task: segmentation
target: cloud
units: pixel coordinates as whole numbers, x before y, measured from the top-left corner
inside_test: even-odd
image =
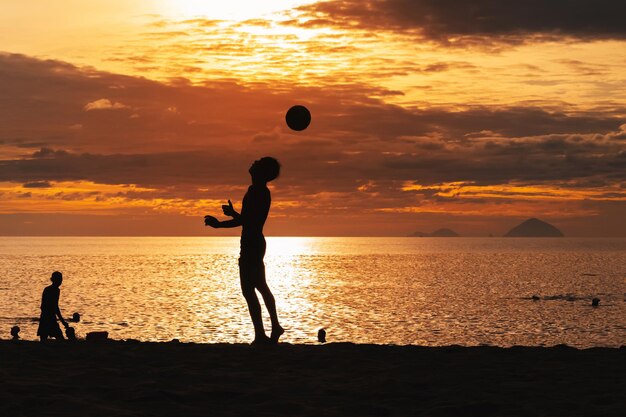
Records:
[[[210,196],[215,198],[230,185],[246,181],[245,174],[250,162],[264,154],[277,155],[290,175],[281,178],[281,184],[292,188],[297,194],[310,196],[330,190],[341,192],[355,191],[364,184],[387,184],[390,195],[408,181],[424,185],[463,182],[485,186],[510,183],[529,184],[556,182],[561,185],[579,180],[604,178],[605,183],[626,182],[626,168],[623,163],[623,154],[626,150],[626,143],[616,138],[616,131],[605,134],[556,134],[504,138],[487,133],[469,138],[445,141],[436,137],[402,138],[395,140],[372,138],[358,142],[314,139],[295,141],[282,140],[266,141],[251,140],[245,150],[223,144],[206,151],[117,154],[70,153],[66,151],[43,149],[34,153],[45,157],[0,161],[0,181],[24,182],[85,180],[105,184],[131,184],[159,188],[181,186],[211,187]]]
[[[126,109],[130,107],[118,102],[111,102],[109,99],[103,98],[87,103],[84,107],[84,111],[103,110],[107,110]]]
[[[31,157],[36,159],[43,158],[51,158],[60,156],[64,156],[68,154],[66,151],[60,150],[55,150],[45,147],[43,147],[38,150],[32,153]]]
[[[430,38],[419,28],[369,28],[361,26],[344,26],[342,21],[312,24],[314,12],[293,9],[290,16],[274,15],[268,18],[266,28],[242,26],[233,22],[221,24],[219,30],[207,30],[202,25],[202,18],[191,21],[168,21],[163,24],[164,37],[158,41],[142,37],[111,49],[108,56],[100,57],[108,68],[153,79],[168,80],[168,84],[181,83],[212,86],[218,81],[228,80],[253,87],[263,84],[286,91],[297,85],[314,87],[348,85],[378,86],[378,97],[405,105],[465,103],[514,105],[523,102],[560,107],[565,103],[588,110],[601,100],[622,105],[626,96],[623,63],[617,51],[624,49],[620,41],[593,43],[574,43],[572,36],[549,33],[519,33],[504,35],[470,35]],[[134,106],[104,91],[98,96],[87,96],[88,101],[102,96]],[[471,48],[449,47],[445,45],[476,46]],[[542,39],[555,41],[538,43],[533,42]]]
[[[49,188],[53,186],[47,181],[36,181],[34,182],[30,182],[23,184],[24,189],[25,188]]]
[[[490,216],[509,215],[535,211],[573,216],[598,215],[610,202],[618,204],[624,193],[620,186],[626,182],[624,109],[578,111],[532,106],[474,106],[461,109],[443,106],[416,108],[388,104],[380,96],[380,89],[359,84],[316,87],[257,85],[249,86],[223,81],[196,86],[185,83],[169,84],[72,66],[58,61],[43,61],[18,55],[0,55],[0,83],[6,86],[0,105],[0,184],[55,184],[55,188],[29,187],[28,205],[17,196],[11,206],[27,212],[29,207],[49,207],[49,211],[79,210],[78,201],[89,197],[90,204],[130,215],[133,209],[199,214],[207,200],[240,199],[249,180],[247,171],[251,162],[264,155],[274,155],[282,162],[283,174],[275,184],[274,230],[291,231],[296,223],[301,233],[322,233],[307,228],[315,218],[330,232],[334,222],[318,220],[319,216],[337,219],[345,234],[359,229],[359,222],[379,221],[380,230],[400,230],[394,219],[426,214],[444,218],[446,213],[468,219],[488,211]],[[284,127],[284,112],[295,103],[306,103],[314,117],[308,130],[297,134]],[[127,103],[139,117],[132,118],[129,112],[82,110],[91,97],[109,97],[110,103]],[[82,181],[97,184],[81,194],[56,191],[58,183]],[[128,192],[89,194],[111,186],[129,187]],[[529,186],[542,186],[541,192],[519,191]],[[11,195],[18,196],[18,191],[1,196],[5,208]],[[584,206],[579,195],[597,203]],[[82,124],[81,130],[66,129],[73,124]],[[150,190],[137,191],[131,184]],[[452,190],[450,183],[463,183]],[[556,198],[540,200],[544,194]]]
[[[334,0],[315,3],[298,8],[307,17],[299,24],[307,26],[333,26],[350,29],[357,28],[375,31],[412,31],[428,39],[444,43],[459,41],[466,42],[474,38],[495,38],[510,42],[521,42],[535,35],[547,39],[565,37],[587,40],[606,39],[626,39],[626,28],[623,17],[626,13],[626,3],[612,0],[532,0],[524,1],[504,0],[500,1],[484,0],[473,1],[457,0]]]
[[[427,183],[473,181],[488,184],[525,180],[560,180],[605,175],[622,178],[622,170],[615,166],[624,150],[624,119],[611,113],[590,111],[574,113],[524,106],[504,107],[475,106],[461,111],[444,107],[405,108],[370,97],[378,90],[359,85],[315,88],[274,89],[270,86],[243,87],[233,83],[217,82],[210,86],[172,85],[74,67],[62,62],[37,60],[21,56],[0,56],[3,66],[12,70],[0,75],[7,86],[7,105],[0,104],[5,123],[0,124],[0,138],[22,136],[17,145],[47,143],[22,159],[10,159],[0,162],[0,180],[17,182],[87,180],[109,184],[132,184],[170,186],[177,184],[227,184],[245,181],[248,164],[262,154],[277,154],[293,172],[285,181],[311,195],[327,190],[349,191],[370,180],[410,181],[418,179]],[[84,96],[107,92],[116,94],[111,103],[130,103],[141,117],[133,118],[109,112],[83,112],[79,110]],[[295,102],[306,102],[313,113],[313,123],[308,130],[297,135],[284,127],[284,111]],[[53,103],[58,113],[35,119],[31,108],[41,102]],[[29,99],[34,80],[39,80],[37,102]],[[54,130],[73,123],[84,125],[80,131]],[[61,93],[56,87],[60,82],[66,86]]]

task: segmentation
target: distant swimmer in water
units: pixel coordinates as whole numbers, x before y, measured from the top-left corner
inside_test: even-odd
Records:
[[[205,216],[205,225],[215,228],[230,228],[242,226],[241,247],[239,262],[240,279],[242,291],[247,303],[250,315],[254,326],[255,336],[253,345],[277,343],[284,330],[279,323],[276,308],[275,299],[266,282],[264,259],[266,248],[266,243],[263,233],[263,227],[268,216],[271,204],[271,196],[267,183],[277,178],[280,172],[280,165],[277,160],[271,157],[263,157],[252,164],[249,170],[252,182],[243,200],[241,214],[235,211],[230,200],[222,208],[225,215],[232,217],[232,220],[220,221],[209,215]],[[270,338],[265,333],[261,312],[261,307],[255,290],[261,294],[271,319],[272,327]]]
[[[45,288],[42,295],[41,312],[37,334],[42,342],[46,341],[50,337],[57,339],[65,339],[57,321],[57,316],[67,329],[68,324],[62,316],[58,305],[60,294],[60,289],[63,279],[61,272],[54,271],[51,276],[52,284]]]

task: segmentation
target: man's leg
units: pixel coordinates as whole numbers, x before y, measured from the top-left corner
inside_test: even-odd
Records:
[[[250,316],[252,320],[255,332],[255,342],[261,343],[267,339],[264,329],[261,312],[261,307],[255,291],[255,269],[258,271],[254,264],[248,261],[240,259],[239,261],[241,286],[243,294],[248,306]]]
[[[264,262],[263,264],[262,262],[258,283],[256,288],[261,294],[271,319],[272,326],[271,339],[273,342],[277,343],[280,336],[284,333],[284,329],[280,326],[277,314],[275,299],[269,287],[266,282]]]

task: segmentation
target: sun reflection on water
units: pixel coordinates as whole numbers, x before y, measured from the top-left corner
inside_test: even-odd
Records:
[[[283,315],[297,320],[302,317],[311,316],[313,309],[310,299],[297,295],[302,293],[301,289],[310,287],[311,280],[316,272],[302,267],[301,258],[303,254],[309,254],[313,252],[314,238],[298,237],[273,237],[267,238],[266,273],[267,281],[275,295],[277,310]],[[294,323],[285,323],[284,327],[289,328]]]

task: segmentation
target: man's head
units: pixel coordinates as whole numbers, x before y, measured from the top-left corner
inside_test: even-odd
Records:
[[[254,180],[259,180],[264,182],[268,182],[274,180],[279,176],[280,170],[280,164],[275,158],[271,157],[264,157],[260,159],[255,161],[250,168],[249,172]]]
[[[56,272],[53,272],[50,279],[54,285],[60,286],[61,285],[63,280],[62,273],[58,271],[54,271]]]

